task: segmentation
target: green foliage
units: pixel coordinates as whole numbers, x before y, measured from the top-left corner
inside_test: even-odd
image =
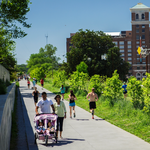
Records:
[[[114,105],[117,100],[117,99],[121,99],[123,97],[123,93],[121,88],[122,84],[122,83],[119,79],[119,73],[118,75],[117,70],[115,70],[112,77],[111,78],[107,78],[106,81],[106,85],[105,85],[103,93],[104,93],[104,96],[108,98],[110,106],[114,106]]]
[[[27,35],[24,31],[22,31],[20,27],[17,26],[17,23],[21,24],[24,27],[29,28],[30,26],[30,25],[26,23],[27,18],[26,17],[27,12],[30,10],[28,6],[30,2],[29,0],[17,1],[19,0],[2,0],[0,4],[0,20],[1,24],[0,26],[4,28],[5,29],[5,33],[10,35],[14,38],[23,37]]]
[[[79,72],[88,73],[87,69],[88,67],[86,63],[82,61],[79,65],[76,66],[76,70]]]
[[[50,64],[51,67],[53,67],[53,69],[57,68],[59,59],[61,58],[54,56],[57,49],[58,48],[54,47],[50,44],[49,44],[44,47],[46,48],[40,48],[39,53],[35,54],[31,54],[30,58],[29,59],[28,61],[27,59],[27,68],[29,68],[28,72],[30,72],[37,67],[39,67],[37,68],[41,67],[41,64],[45,64],[46,63]]]
[[[75,70],[76,66],[80,64],[83,60],[88,66],[88,72],[90,76],[95,75],[93,74],[98,74],[102,76],[107,75],[105,76],[111,77],[114,70],[118,70],[121,79],[124,79],[126,74],[128,73],[129,68],[129,64],[121,59],[120,55],[119,48],[115,47],[114,43],[112,41],[112,37],[105,34],[101,31],[94,31],[86,30],[84,31],[80,29],[72,38],[71,43],[72,43],[71,50],[67,55],[67,63],[63,65],[67,74],[71,73]],[[105,54],[109,55],[107,60],[103,60],[102,61],[101,56]]]
[[[4,81],[0,79],[0,96],[2,94],[6,94],[7,92],[7,87]]]
[[[96,74],[95,75],[91,77],[89,85],[89,88],[88,88],[90,92],[92,88],[95,88],[95,92],[100,96],[103,90],[105,85],[104,86],[104,82],[106,79],[107,78]]]
[[[66,86],[65,82],[67,77],[65,71],[57,71],[55,74],[53,81],[53,86],[60,87],[63,85]]]
[[[86,73],[75,71],[74,73],[73,71],[73,75],[72,73],[69,80],[71,81],[69,82],[70,84],[71,89],[75,91],[82,90],[86,89],[86,83],[89,78],[88,74]]]
[[[142,86],[142,82],[138,80],[134,77],[133,76],[128,79],[128,83],[127,87],[128,93],[131,97],[132,98],[131,102],[133,103],[134,108],[138,109],[137,108],[143,109],[144,105],[144,103],[143,90],[141,84]]]
[[[19,69],[16,71],[21,72],[27,73],[28,69],[26,64],[20,64],[22,65],[17,65],[17,69]]]
[[[143,88],[143,94],[145,95],[144,98],[144,106],[143,111],[148,112],[146,113],[150,113],[150,74],[148,73],[146,73],[147,78],[143,78],[143,84],[142,82]]]

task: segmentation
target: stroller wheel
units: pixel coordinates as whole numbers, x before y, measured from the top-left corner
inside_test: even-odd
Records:
[[[37,138],[37,134],[35,132],[34,139],[34,144],[37,144],[36,140]]]
[[[46,136],[45,144],[47,147],[48,141],[48,136]]]

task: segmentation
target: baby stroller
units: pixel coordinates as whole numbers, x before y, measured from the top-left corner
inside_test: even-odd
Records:
[[[37,140],[41,140],[45,141],[46,146],[47,146],[49,138],[50,140],[55,139],[56,144],[57,142],[57,138],[56,129],[56,125],[57,117],[59,117],[55,114],[42,114],[35,116],[34,120],[35,126],[35,144],[37,143],[36,140],[39,139]],[[50,131],[46,128],[48,128],[48,122],[51,122],[51,124],[53,127],[53,131]],[[39,125],[41,121],[43,125],[41,130],[40,128],[39,130]]]

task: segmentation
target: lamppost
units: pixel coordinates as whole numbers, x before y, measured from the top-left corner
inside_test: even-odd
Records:
[[[142,47],[138,47],[140,48],[138,49],[142,51],[140,53],[143,58],[146,58],[146,71],[148,74],[148,56],[150,52],[149,53],[150,49],[149,47],[149,49],[147,48],[143,49]]]

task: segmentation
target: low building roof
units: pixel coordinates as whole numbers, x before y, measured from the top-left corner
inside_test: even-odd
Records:
[[[120,32],[103,32],[107,35],[113,36],[117,37],[115,36],[120,36]]]

